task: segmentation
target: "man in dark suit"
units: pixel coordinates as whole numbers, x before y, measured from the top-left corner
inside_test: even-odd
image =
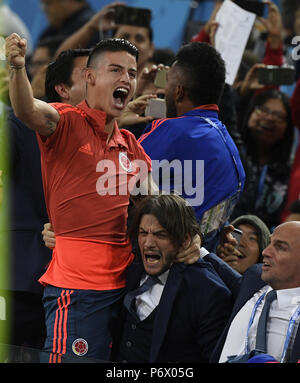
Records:
[[[252,266],[244,274],[239,294],[237,298],[229,321],[211,357],[211,362],[226,362],[229,355],[241,355],[256,348],[256,333],[264,299],[263,294],[272,290],[276,290],[276,299],[271,303],[266,330],[266,352],[274,357],[278,362],[287,363],[295,363],[300,361],[300,331],[298,327],[300,316],[300,222],[293,221],[281,224],[272,232],[270,245],[263,252],[263,263]],[[261,304],[256,304],[261,298]]]
[[[196,221],[193,209],[181,198],[175,195],[162,195],[148,197],[143,200],[138,208],[131,230],[133,240],[137,237],[140,254],[128,269],[127,280],[127,293],[124,298],[123,318],[118,320],[119,326],[113,348],[113,360],[132,362],[207,362],[214,347],[224,327],[232,309],[232,298],[231,293],[211,265],[201,259],[192,265],[174,262],[177,252],[188,247],[193,237],[199,233],[199,226]],[[151,277],[158,277],[158,281],[150,289],[136,297],[136,304],[131,306],[129,297],[138,286]]]

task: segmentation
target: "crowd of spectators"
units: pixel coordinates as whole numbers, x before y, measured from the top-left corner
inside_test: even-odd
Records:
[[[270,258],[270,251],[280,232],[288,238],[285,227],[296,233],[298,226],[284,226],[286,222],[300,221],[299,199],[300,195],[300,64],[293,54],[293,38],[300,35],[300,2],[283,0],[278,5],[266,0],[266,17],[257,17],[233,85],[222,82],[222,69],[212,52],[217,28],[216,15],[223,2],[216,0],[213,12],[191,41],[183,41],[194,53],[189,53],[188,48],[174,52],[169,46],[159,50],[154,45],[152,25],[136,20],[125,24],[116,24],[114,18],[115,9],[127,4],[115,1],[95,12],[86,0],[40,0],[49,24],[40,35],[34,49],[27,45],[25,68],[34,98],[42,102],[71,104],[73,108],[86,98],[86,89],[91,89],[92,77],[85,77],[84,72],[88,58],[99,39],[126,39],[138,49],[135,93],[116,118],[120,131],[137,139],[139,150],[153,161],[191,161],[204,160],[210,167],[205,169],[205,195],[198,205],[192,205],[201,231],[201,240],[198,244],[199,256],[213,265],[218,275],[206,279],[220,284],[228,320],[231,312],[235,312],[234,297],[239,302],[239,295],[247,281],[247,269],[253,270]],[[56,236],[63,226],[56,222],[56,231],[52,229],[54,214],[49,212],[49,185],[42,178],[40,151],[43,146],[37,141],[35,132],[27,128],[28,123],[18,118],[11,104],[13,88],[6,87],[9,71],[19,71],[18,65],[10,62],[12,68],[1,68],[1,110],[5,110],[9,128],[10,166],[0,169],[0,210],[6,202],[3,196],[3,185],[9,185],[11,193],[11,218],[6,228],[11,237],[10,286],[0,284],[0,289],[9,299],[13,308],[9,318],[12,324],[11,344],[42,348],[46,337],[43,301],[43,284],[37,282],[49,265]],[[271,65],[279,68],[288,64],[294,68],[294,84],[259,84],[258,69]],[[195,362],[199,351],[199,361],[218,361],[224,344],[229,349],[230,334],[218,343],[215,337],[223,332],[213,330],[213,336],[207,341],[217,345],[214,353],[212,345],[201,345],[201,350],[190,348],[195,353],[190,361]],[[150,100],[159,100],[167,102],[167,113],[162,120],[145,112]],[[30,42],[30,34],[22,22],[15,20],[1,32],[4,37],[16,33]],[[204,120],[193,132],[190,111],[196,114],[197,108],[206,111],[199,117]],[[168,71],[168,85],[155,85],[155,77],[162,71]],[[120,361],[126,358],[126,338],[124,334],[116,359]],[[135,215],[136,201],[130,200],[127,223],[129,227]],[[188,361],[189,353],[181,360],[174,351],[169,360],[165,359],[167,353],[154,361]],[[278,284],[266,276],[268,271],[262,269],[262,280],[276,290]],[[136,241],[140,234],[136,226],[136,239],[131,243],[137,254],[144,253]],[[300,288],[299,279],[295,278],[295,284],[281,284],[279,289]],[[131,348],[127,360],[140,361],[135,349]],[[0,134],[0,146],[6,144],[8,139],[2,127]],[[165,351],[172,347],[173,337],[169,334],[166,340]],[[238,242],[232,234],[235,227],[243,232]],[[218,257],[218,262],[202,253],[204,248]],[[191,184],[195,187],[200,176],[200,172],[193,174]],[[124,105],[123,90],[119,91],[116,102]],[[160,189],[164,190],[161,174],[155,179]],[[145,355],[152,352],[139,337]],[[197,70],[209,74],[206,80],[196,75]],[[139,329],[141,338],[147,333],[147,324]],[[126,314],[126,326],[136,326]],[[42,230],[47,222],[45,235],[46,247],[42,239]],[[177,191],[175,172],[172,181],[173,190]],[[68,297],[66,292],[61,296],[63,306]],[[143,222],[143,215],[153,214],[148,210],[138,218]],[[77,236],[76,232],[68,229],[70,237]],[[206,56],[212,60],[214,67],[205,61]],[[195,54],[199,42],[204,48]],[[219,133],[209,139],[209,135],[214,130]],[[175,239],[160,220],[159,224]],[[180,192],[181,197],[187,198],[188,193]],[[223,274],[218,268],[227,265]],[[69,290],[74,286],[58,286]],[[217,138],[223,128],[222,140]],[[90,150],[86,145],[78,150]],[[176,321],[171,331],[179,327]],[[203,357],[203,349],[210,355]],[[1,12],[12,12],[6,7]],[[225,318],[220,325],[225,329]],[[215,215],[221,209],[222,217]],[[295,332],[292,339],[298,339]],[[179,225],[184,223],[177,218]]]

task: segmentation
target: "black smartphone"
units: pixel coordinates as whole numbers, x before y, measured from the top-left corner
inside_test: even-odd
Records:
[[[238,247],[243,233],[242,230],[236,228],[232,231],[234,232],[231,232],[232,236],[237,240],[237,244],[236,247]]]
[[[151,18],[152,14],[150,9],[144,8],[139,8],[120,5],[115,7],[114,20],[116,24],[121,24],[139,26],[145,26],[145,27],[149,26],[151,22]]]
[[[265,5],[262,1],[254,0],[234,0],[235,3],[239,6],[245,10],[256,14],[257,16],[262,17],[264,16],[265,10]]]
[[[257,76],[258,80],[259,83],[265,85],[289,85],[293,84],[296,80],[295,79],[295,68],[292,66],[277,66],[269,65],[267,66],[262,68],[258,68]]]

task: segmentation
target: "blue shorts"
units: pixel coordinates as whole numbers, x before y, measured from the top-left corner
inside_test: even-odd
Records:
[[[49,362],[55,362],[57,354],[84,357],[88,357],[101,360],[109,360],[110,356],[112,336],[120,305],[122,300],[124,289],[111,290],[107,291],[64,289],[51,286],[46,286],[44,292],[43,301],[45,312],[45,316],[47,331],[47,335],[44,347],[44,350],[51,353]]]

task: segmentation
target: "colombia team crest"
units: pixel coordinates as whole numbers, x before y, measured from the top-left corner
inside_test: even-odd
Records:
[[[75,339],[72,345],[72,350],[77,356],[81,356],[85,355],[88,351],[88,344],[86,340],[82,338]]]
[[[126,153],[122,152],[120,152],[119,155],[119,162],[123,169],[128,172],[132,172],[132,166],[131,162],[128,158]]]

